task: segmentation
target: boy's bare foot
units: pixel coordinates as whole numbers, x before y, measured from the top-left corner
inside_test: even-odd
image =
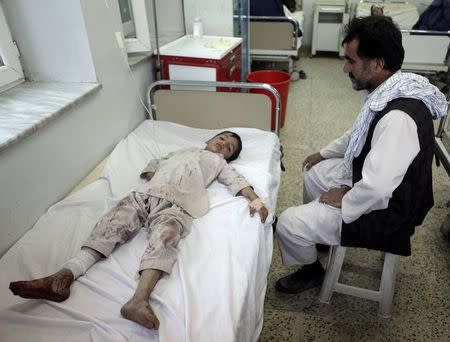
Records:
[[[29,281],[23,281],[11,282],[9,287],[13,294],[24,298],[43,299],[59,302],[66,300],[70,294],[70,287],[74,280],[74,276],[70,270],[64,268],[56,273],[50,276]]]
[[[144,300],[139,300],[132,298],[121,308],[121,313],[123,317],[129,320],[133,321],[146,327],[150,329],[159,329],[159,322],[152,310],[148,302]]]

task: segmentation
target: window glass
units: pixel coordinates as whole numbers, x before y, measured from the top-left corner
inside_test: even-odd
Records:
[[[123,28],[123,30],[125,38],[136,38],[136,32],[134,20],[133,15],[131,0],[119,0],[119,4],[121,17]]]
[[[8,89],[24,81],[24,78],[17,48],[14,44],[5,17],[1,0],[0,1],[0,92]]]

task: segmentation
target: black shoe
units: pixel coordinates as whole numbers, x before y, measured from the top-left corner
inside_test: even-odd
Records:
[[[329,245],[321,244],[317,243],[316,246],[317,251],[322,252],[328,252],[330,248],[330,246]]]
[[[307,267],[303,267],[295,272],[285,277],[279,279],[276,283],[275,287],[277,291],[285,293],[294,294],[300,293],[307,290],[321,285],[325,274],[325,271],[321,265],[320,268],[312,270]]]

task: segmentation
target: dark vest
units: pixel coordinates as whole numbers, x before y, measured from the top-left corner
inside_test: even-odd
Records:
[[[384,115],[394,109],[401,110],[406,113],[415,121],[420,145],[420,151],[409,167],[401,183],[394,191],[386,209],[373,211],[362,216],[354,222],[347,224],[343,221],[341,236],[341,246],[361,247],[388,252],[395,254],[407,256],[411,254],[410,238],[414,233],[416,226],[421,225],[427,213],[434,203],[432,188],[432,162],[434,147],[434,131],[431,114],[427,107],[421,101],[407,98],[399,98],[390,102],[383,111],[377,113],[369,129],[365,144],[359,156],[354,158],[352,166],[353,172],[353,184],[362,179],[362,170],[364,161],[371,148],[371,142],[375,127]],[[391,147],[395,149],[396,145]]]

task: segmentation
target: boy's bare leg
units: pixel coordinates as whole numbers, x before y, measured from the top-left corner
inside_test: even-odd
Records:
[[[62,302],[68,298],[70,294],[70,287],[74,280],[74,276],[69,269],[64,268],[47,277],[37,279],[29,281],[23,281],[11,282],[9,287],[13,294],[24,298],[41,299],[45,299],[58,302]]]
[[[142,271],[138,286],[133,296],[121,309],[121,313],[123,317],[140,324],[150,329],[159,329],[159,322],[152,310],[149,304],[150,295],[161,275],[161,271],[154,269],[147,269]]]
[[[74,273],[69,269],[63,267],[61,270],[47,277],[26,281],[21,281],[11,282],[9,287],[13,294],[24,298],[39,299],[44,299],[59,302],[66,300],[70,294],[70,287],[75,279]],[[94,256],[95,260],[105,257],[98,252],[88,247],[82,247],[82,249],[87,251]]]

